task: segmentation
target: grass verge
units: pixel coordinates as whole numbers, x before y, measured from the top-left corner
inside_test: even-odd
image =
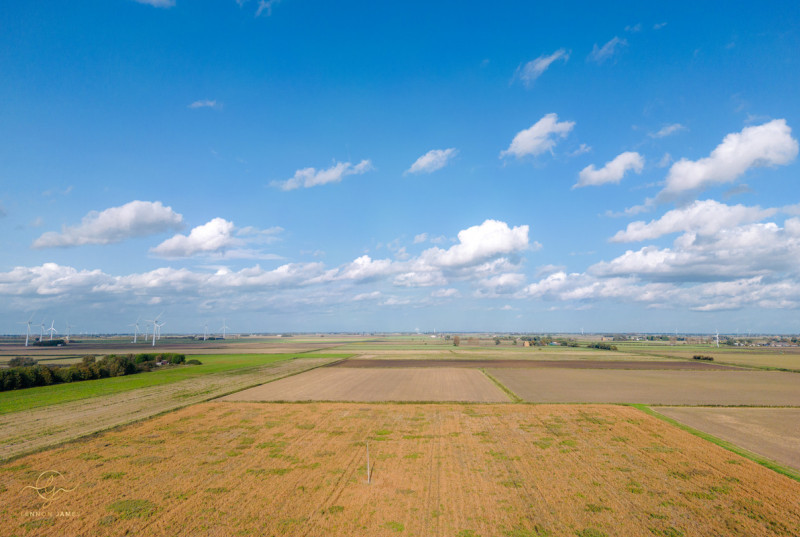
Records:
[[[497,379],[493,376],[485,369],[481,367],[480,371],[492,382],[500,389],[509,396],[513,403],[519,403],[523,401],[520,397],[508,388]]]
[[[635,404],[628,405],[634,407],[647,414],[657,418],[714,444],[790,478],[796,481],[800,482],[800,472],[794,469],[787,467],[767,458],[742,448],[732,443],[686,425],[672,418],[666,416],[655,411],[646,405]]]

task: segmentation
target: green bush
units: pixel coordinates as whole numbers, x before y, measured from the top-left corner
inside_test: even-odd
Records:
[[[11,367],[32,366],[36,365],[36,360],[30,357],[15,357],[10,359],[7,366]]]
[[[202,363],[200,360],[196,359],[193,359],[186,361],[186,364],[189,365],[202,365]]]
[[[588,348],[594,348],[603,350],[607,350],[614,351],[618,350],[617,346],[608,344],[606,343],[596,343],[588,345]]]

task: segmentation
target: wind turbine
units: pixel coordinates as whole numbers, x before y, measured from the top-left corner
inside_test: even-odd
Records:
[[[149,323],[153,323],[152,338],[152,346],[155,346],[156,338],[156,334],[158,325],[158,321],[163,313],[162,311],[162,313],[158,315],[155,319],[151,320],[146,320],[145,322]]]
[[[227,326],[224,318],[223,317],[223,321],[221,329],[222,329],[222,339],[226,339],[226,331],[229,327]]]
[[[30,316],[27,322],[20,322],[17,324],[25,324],[27,328],[26,333],[25,347],[29,346],[29,338],[31,334],[31,329],[32,319],[34,318],[35,314],[35,313]]]
[[[45,331],[44,318],[40,324],[40,336],[39,341],[41,342],[43,341],[44,331]]]
[[[208,324],[207,321],[204,325],[204,332],[203,341],[206,341],[208,337]]]
[[[157,333],[157,339],[159,339],[160,341],[161,333],[161,327],[166,324],[166,321],[160,323],[156,323]]]
[[[135,323],[128,326],[134,327],[135,329],[135,334],[132,343],[137,343],[138,332],[140,331],[139,324],[140,317],[137,317],[137,319]],[[146,334],[145,337],[146,339]]]
[[[66,333],[66,342],[69,343],[70,338],[70,334],[72,326],[68,323],[66,325],[67,328]]]
[[[716,332],[716,347],[719,348],[719,333],[717,329]]]
[[[50,332],[49,339],[51,342],[53,339],[53,333],[57,332],[57,331],[54,327],[54,319],[51,323],[51,327],[46,331]]]

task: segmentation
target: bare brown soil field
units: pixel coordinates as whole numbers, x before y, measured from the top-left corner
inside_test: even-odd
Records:
[[[352,369],[322,368],[236,393],[223,398],[228,401],[429,401],[509,402],[508,396],[479,371],[474,369],[441,367],[434,369]]]
[[[784,372],[748,370],[730,371],[660,371],[561,369],[487,369],[489,373],[524,400],[534,402],[560,402],[635,403],[659,405],[730,405],[775,406],[800,406],[800,374]]]
[[[372,346],[349,345],[336,348],[336,352],[346,352],[374,358],[405,359],[415,359],[420,357],[433,358],[480,359],[492,358],[505,359],[562,360],[566,361],[577,360],[610,360],[621,359],[633,361],[664,361],[664,356],[650,356],[637,353],[628,353],[621,351],[609,351],[581,348],[525,347],[496,347],[478,348],[443,346],[434,346],[429,349],[421,348],[407,349],[387,347],[383,348]]]
[[[119,425],[146,418],[173,409],[214,398],[227,393],[310,369],[329,362],[334,359],[303,358],[299,360],[282,361],[255,369],[238,370],[208,375],[160,386],[155,386],[24,411],[0,415],[0,460],[60,443]]]
[[[725,408],[683,407],[655,407],[656,411],[691,427],[728,441],[748,450],[793,468],[800,469],[800,408]]]
[[[693,355],[700,354],[712,356],[716,362],[755,367],[784,369],[800,371],[800,349],[796,348],[744,349],[717,349],[713,348],[703,352],[693,351],[683,351],[667,347],[662,349],[643,350],[642,352],[650,353],[654,356],[658,355],[673,356],[679,358],[691,359]]]
[[[614,536],[797,535],[800,531],[800,484],[632,408],[595,405],[414,405],[322,403],[308,404],[205,403],[1,465],[0,534],[48,536],[88,535],[185,536],[425,536],[437,537],[506,536]],[[45,470],[61,472],[56,484],[64,489],[46,508],[31,487]],[[366,484],[365,443],[369,439],[373,482]]]
[[[339,362],[331,366],[339,368],[431,368],[446,367],[469,368],[522,368],[529,369],[552,368],[583,369],[617,369],[650,370],[740,370],[735,367],[697,361],[649,361],[597,360],[588,361],[540,360],[474,359],[470,360],[456,359],[377,359],[351,358]]]

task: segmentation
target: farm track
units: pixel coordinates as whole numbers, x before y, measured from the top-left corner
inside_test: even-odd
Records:
[[[330,358],[304,358],[273,363],[262,367],[242,369],[207,375],[165,385],[142,388],[111,395],[80,400],[23,411],[0,415],[0,461],[35,451],[117,426],[140,420],[178,408],[204,401],[320,366],[335,360]]]

